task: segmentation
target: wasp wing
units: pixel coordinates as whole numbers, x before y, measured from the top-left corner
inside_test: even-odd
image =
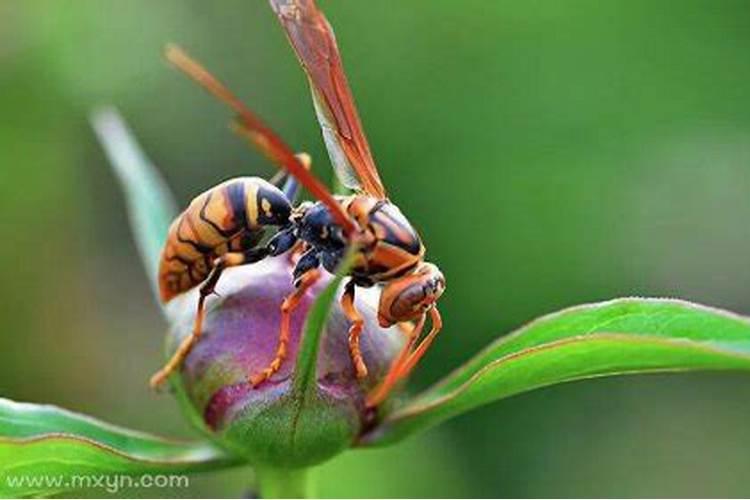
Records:
[[[364,191],[373,196],[380,198],[386,198],[386,191],[381,181],[359,118],[351,91],[346,78],[333,31],[324,15],[317,7],[314,0],[269,0],[271,5],[287,35],[309,80],[314,104],[327,149],[338,178],[347,187]]]

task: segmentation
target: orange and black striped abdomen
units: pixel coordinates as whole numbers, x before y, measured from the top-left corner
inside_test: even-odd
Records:
[[[197,196],[175,220],[170,227],[160,261],[159,274],[160,295],[163,302],[167,302],[176,295],[190,289],[204,281],[213,267],[214,259],[228,252],[240,252],[251,249],[259,243],[266,226],[287,224],[292,206],[280,190],[265,180],[254,177],[243,177],[226,181]]]

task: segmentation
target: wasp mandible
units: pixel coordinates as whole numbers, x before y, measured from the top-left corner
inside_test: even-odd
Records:
[[[356,249],[341,300],[342,308],[350,321],[349,348],[356,377],[366,377],[367,367],[358,344],[364,321],[354,306],[355,287],[382,287],[378,313],[380,326],[407,325],[409,338],[381,384],[368,395],[367,404],[374,407],[384,400],[397,382],[408,375],[431,344],[443,324],[435,303],[445,290],[445,278],[436,266],[424,261],[425,248],[416,230],[386,195],[359,118],[331,26],[313,0],[269,0],[309,80],[315,110],[334,170],[342,184],[356,193],[348,196],[334,196],[310,171],[310,158],[304,154],[297,155],[223,84],[184,52],[173,45],[166,50],[168,60],[237,113],[233,128],[291,176],[284,189],[254,176],[229,180],[196,197],[172,225],[162,255],[159,280],[163,302],[200,284],[200,295],[192,334],[184,340],[165,367],[151,378],[152,387],[161,383],[180,365],[200,337],[206,298],[212,293],[224,269],[300,250],[293,273],[294,292],[281,303],[281,320],[277,352],[264,371],[250,375],[248,381],[256,387],[277,372],[287,356],[291,315],[306,291],[320,278],[321,268],[334,273],[350,245]],[[292,206],[297,182],[306,188],[318,201]],[[278,230],[265,245],[259,244],[265,228]],[[431,332],[421,337],[428,316],[431,322]]]

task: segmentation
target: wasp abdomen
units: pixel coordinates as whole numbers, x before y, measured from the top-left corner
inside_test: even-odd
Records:
[[[260,178],[252,177],[242,177],[228,180],[197,196],[170,226],[160,262],[159,278],[161,298],[164,302],[204,281],[213,267],[214,259],[228,252],[241,252],[254,248],[262,238],[265,227],[287,225],[292,208],[291,204],[277,187]]]

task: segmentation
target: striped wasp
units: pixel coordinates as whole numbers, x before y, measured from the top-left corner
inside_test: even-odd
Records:
[[[192,335],[186,337],[166,365],[150,379],[152,386],[159,386],[182,362],[200,338],[206,303],[226,267],[251,264],[267,257],[298,252],[293,274],[294,290],[280,305],[281,319],[276,355],[260,373],[249,374],[248,382],[257,387],[272,376],[287,358],[291,315],[307,290],[320,279],[322,270],[334,272],[351,246],[356,248],[340,304],[351,323],[348,332],[349,348],[355,374],[359,379],[367,376],[367,366],[360,350],[359,338],[364,323],[354,304],[356,287],[382,287],[377,318],[381,326],[406,325],[409,339],[379,386],[368,395],[367,402],[371,407],[383,402],[396,383],[408,375],[432,343],[442,324],[436,302],[445,289],[445,278],[436,266],[424,260],[425,248],[418,234],[398,208],[389,200],[368,145],[342,65],[339,52],[331,26],[313,0],[269,0],[309,80],[315,110],[332,164],[340,182],[355,193],[347,196],[334,196],[310,171],[310,158],[305,154],[296,154],[221,82],[179,48],[171,46],[166,50],[168,60],[233,110],[236,115],[234,129],[286,172],[286,185],[251,176],[231,179],[197,196],[172,224],[161,258],[159,277],[161,299],[165,302],[196,286],[201,286]],[[299,183],[315,197],[316,201],[293,205]],[[277,231],[264,245],[260,243],[267,228]],[[426,336],[421,335],[428,317],[432,327]]]

